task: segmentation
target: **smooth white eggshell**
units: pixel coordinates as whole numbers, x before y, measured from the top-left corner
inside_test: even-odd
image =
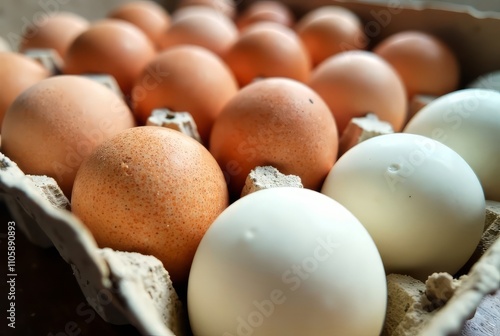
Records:
[[[358,220],[340,204],[317,192],[306,189],[284,187],[258,191],[236,201],[218,217],[206,233],[197,250],[191,270],[188,288],[188,308],[191,325],[195,335],[211,336],[250,335],[358,335],[379,335],[383,324],[386,307],[386,280],[380,256],[372,239]]]
[[[388,135],[383,135],[364,141],[345,153],[336,163],[325,180],[322,192],[336,200],[354,214],[366,228],[373,238],[382,257],[387,273],[406,274],[425,281],[433,272],[448,272],[453,274],[459,270],[472,254],[482,236],[485,214],[485,200],[479,180],[466,162],[454,151],[437,141],[418,135],[397,133]]]
[[[480,89],[466,89],[451,93],[434,100],[416,114],[409,122],[404,131],[406,133],[419,134],[436,140],[448,146],[462,156],[472,168],[480,180],[487,199],[491,200],[500,201],[500,93],[492,90]]]

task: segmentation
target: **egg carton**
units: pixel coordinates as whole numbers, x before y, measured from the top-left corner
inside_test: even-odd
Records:
[[[33,176],[25,175],[14,162],[0,152],[0,194],[7,205],[18,226],[33,244],[43,247],[55,246],[61,256],[73,269],[75,277],[88,302],[104,320],[114,324],[132,324],[141,334],[162,336],[181,335],[190,335],[185,306],[181,303],[173,287],[168,274],[159,260],[154,257],[131,252],[117,251],[107,248],[99,248],[90,232],[78,218],[71,213],[69,203],[53,179],[43,176]],[[500,296],[489,296],[500,289],[500,239],[497,239],[473,266],[453,295],[443,307],[431,314],[419,313],[416,322],[426,322],[425,325],[410,325],[415,319],[408,315],[406,323],[413,328],[404,329],[404,323],[394,335],[424,335],[443,336],[459,334],[472,336],[485,335],[500,336],[500,311],[481,309],[481,304],[500,305]],[[492,333],[474,333],[474,330],[485,330],[484,321],[493,321]],[[477,311],[481,318],[474,322],[466,322]],[[107,296],[109,304],[102,304],[102,295]],[[500,210],[495,220],[500,221]],[[420,298],[415,297],[414,302],[421,302]],[[442,279],[442,275],[436,275],[437,279]],[[416,313],[410,309],[407,314]],[[400,282],[398,287],[405,287]],[[427,291],[431,289],[428,282]]]

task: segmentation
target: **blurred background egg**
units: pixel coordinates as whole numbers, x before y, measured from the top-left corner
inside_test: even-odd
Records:
[[[234,23],[228,18],[210,7],[200,6],[189,6],[178,10],[174,13],[172,23],[169,29],[164,32],[162,36],[161,43],[162,50],[176,45],[189,44],[204,47],[219,55],[223,55],[226,51],[236,40],[238,36],[238,31]]]
[[[177,4],[177,9],[192,6],[202,6],[209,7],[215,10],[231,19],[233,19],[236,13],[236,6],[238,0],[180,0]]]
[[[21,54],[10,52],[0,52],[0,87],[2,88],[0,91],[0,127],[1,127],[4,116],[8,108],[16,98],[20,94],[31,86],[48,77],[49,71],[37,62]]]
[[[460,78],[460,67],[457,58],[452,50],[444,43],[436,37],[424,32],[412,31],[403,31],[390,36],[378,44],[373,51],[392,65],[401,78],[406,88],[408,96],[410,99],[416,94],[432,95],[439,96],[458,89]]]
[[[183,45],[170,48],[157,55],[144,69],[136,81],[132,94],[132,103],[134,112],[140,124],[144,124],[154,108],[167,108],[175,112],[189,112],[193,117],[202,140],[207,143],[213,122],[228,100],[234,96],[238,89],[236,80],[231,72],[221,59],[207,49],[196,46]]]
[[[134,25],[123,20],[111,19],[106,19],[93,24],[91,27],[77,37],[71,45],[64,60],[65,62],[64,73],[69,74],[107,74],[111,75],[115,78],[124,94],[129,95],[134,82],[148,62],[156,55],[156,50],[153,44],[145,34],[138,28]]]
[[[89,27],[89,21],[83,17],[73,13],[67,12],[57,12],[47,17],[42,24],[32,24],[28,26],[23,35],[18,49],[22,52],[28,49],[53,49],[58,53],[61,58],[64,58],[69,47],[76,37]]]
[[[193,333],[198,336],[243,335],[334,335],[379,336],[384,321],[387,297],[386,279],[380,256],[372,239],[358,220],[340,204],[317,192],[298,188],[273,188],[255,192],[233,203],[216,219],[203,238],[196,252],[188,284],[188,311]]]
[[[251,25],[258,22],[272,22],[289,27],[291,27],[294,23],[294,16],[290,9],[284,3],[277,1],[254,1],[236,18],[236,23],[239,29],[242,30]]]
[[[226,177],[231,195],[236,199],[240,195],[247,176],[254,167],[272,165],[282,173],[296,175],[300,177],[305,188],[319,189],[323,181],[336,159],[338,148],[338,138],[336,126],[329,109],[320,97],[312,90],[305,85],[294,80],[282,78],[270,78],[254,82],[239,91],[225,106],[215,121],[210,138],[210,151],[219,163]]]
[[[400,131],[406,119],[408,102],[404,85],[394,68],[376,54],[366,51],[348,51],[329,57],[315,68],[312,73],[308,85],[317,92],[326,102],[334,116],[340,136],[349,122],[353,117],[361,117],[371,113],[375,114],[379,119],[390,123],[395,131]]]
[[[89,79],[77,76],[56,76],[43,80],[32,86],[17,97],[6,113],[2,127],[2,152],[16,163],[25,174],[46,175],[54,178],[67,197],[70,197],[75,175],[81,163],[101,142],[122,130],[135,126],[133,115],[123,100],[105,86]]]
[[[137,252],[154,256],[160,259],[176,285],[187,282],[190,267],[197,247],[205,232],[219,214],[227,207],[228,199],[226,186],[221,170],[212,156],[199,142],[177,131],[160,127],[137,127],[123,131],[100,145],[81,166],[76,177],[72,195],[72,210],[90,230],[100,247],[109,247],[117,250]]]
[[[295,29],[308,51],[314,66],[320,63],[327,58],[340,52],[348,50],[364,49],[367,46],[368,40],[364,33],[361,21],[352,11],[338,6],[323,6],[309,12],[295,25]]]
[[[108,15],[109,18],[119,19],[127,21],[135,25],[145,33],[158,49],[160,48],[160,42],[163,35],[170,25],[170,17],[168,12],[156,2],[143,0],[144,1],[135,1],[123,4],[111,11]]]
[[[240,85],[245,86],[255,79],[271,77],[285,77],[294,79],[303,82],[307,81],[310,73],[311,65],[309,56],[303,44],[294,31],[289,28],[279,24],[271,22],[262,22],[254,24],[241,33],[238,39],[228,50],[224,56],[224,59],[235,75]]]
[[[0,52],[7,52],[12,50],[10,45],[4,38],[0,36]]]

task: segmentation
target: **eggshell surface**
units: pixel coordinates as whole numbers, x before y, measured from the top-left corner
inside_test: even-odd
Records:
[[[134,128],[121,132],[98,147],[82,165],[76,177],[72,197],[72,210],[85,224],[93,234],[99,246],[151,255],[160,259],[175,284],[186,282],[194,253],[202,237],[215,218],[227,207],[228,198],[226,185],[221,171],[213,157],[199,142],[177,131],[161,127],[147,126]]]
[[[336,127],[330,111],[321,98],[312,90],[302,83],[284,78],[271,78],[255,82],[240,90],[224,107],[214,124],[210,140],[210,151],[218,161],[227,179],[231,195],[240,195],[247,176],[254,167],[272,165],[284,174],[291,174],[299,176],[305,188],[320,190],[322,182],[335,162],[338,149],[338,137]]]
[[[2,127],[2,152],[18,164],[25,174],[46,175],[54,178],[67,197],[71,197],[71,192],[76,172],[84,158],[88,156],[98,144],[122,130],[135,126],[133,115],[123,100],[105,86],[89,79],[77,76],[56,76],[43,80],[29,88],[17,97],[7,112]]]
[[[386,280],[380,256],[370,236],[356,218],[340,204],[317,192],[305,189],[283,187],[257,191],[235,202],[216,219],[202,240],[194,258],[188,285],[188,307],[190,322],[195,335],[345,335],[379,335],[383,324],[386,306]]]
[[[325,101],[334,115],[340,136],[349,122],[353,117],[363,117],[370,113],[376,114],[379,119],[390,123],[395,131],[399,131],[403,128],[407,113],[407,99],[404,85],[394,68],[376,54],[366,51],[355,50],[342,52],[328,58],[317,66],[311,74],[308,85],[317,92]]]
[[[156,49],[150,39],[138,28],[134,25],[123,20],[111,19],[107,19],[95,23],[75,39],[69,48],[65,58],[65,66],[63,72],[67,74],[108,74],[113,76],[119,84],[120,88],[125,95],[129,95],[135,80],[149,61],[156,55]]]
[[[483,89],[465,89],[445,95],[433,101],[417,113],[410,121],[403,131],[406,133],[419,134],[439,141],[451,148],[463,157],[472,168],[480,180],[485,193],[486,199],[500,201],[500,93],[496,91]]]
[[[398,133],[374,137],[355,146],[345,153],[335,164],[324,183],[322,192],[334,199],[351,211],[366,228],[375,241],[382,258],[387,273],[405,274],[424,281],[434,272],[447,272],[453,275],[466,263],[478,244],[483,232],[485,213],[485,199],[480,183],[470,166],[453,150],[437,141],[418,135]]]
[[[203,142],[207,143],[213,123],[225,104],[235,95],[238,89],[237,83],[232,73],[222,60],[213,53],[199,46],[192,46],[184,45],[170,48],[157,55],[143,70],[141,74],[137,79],[132,94],[132,103],[135,114],[140,123],[144,124],[154,108],[167,108],[175,112],[189,112],[193,117]]]
[[[452,50],[443,42],[435,36],[423,32],[413,31],[404,31],[388,37],[375,47],[373,51],[384,59],[395,68],[405,85],[410,100],[415,94],[423,94],[439,96],[450,92],[458,88],[460,77],[460,66],[457,58]]]
[[[89,22],[84,18],[76,14],[68,12],[59,12],[48,16],[40,25],[31,24],[26,30],[21,41],[19,48],[21,52],[22,52],[28,49],[41,48],[47,48],[54,49],[63,58],[74,39],[89,27]]]
[[[48,77],[50,72],[37,62],[23,55],[12,52],[0,52],[0,85],[2,89],[0,93],[0,128],[6,112],[6,111],[16,98],[25,90],[31,86]]]

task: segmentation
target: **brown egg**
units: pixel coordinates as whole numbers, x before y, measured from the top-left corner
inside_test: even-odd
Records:
[[[286,26],[291,27],[294,22],[294,18],[293,14],[287,6],[280,2],[276,1],[256,1],[249,5],[236,20],[237,27],[241,30],[257,22],[268,21],[277,23]]]
[[[224,59],[235,75],[240,85],[244,86],[251,82],[256,78],[277,77],[285,77],[304,82],[309,78],[311,66],[309,57],[305,48],[300,40],[293,30],[279,24],[268,22],[254,24],[241,33],[238,39],[229,49],[224,57]]]
[[[216,217],[228,206],[228,194],[223,175],[217,163],[205,147],[193,139],[177,131],[153,126],[135,128],[122,132],[99,146],[82,165],[76,177],[72,197],[72,211],[87,225],[100,247],[109,247],[117,250],[138,252],[148,255],[153,255],[160,259],[175,283],[186,283],[193,258],[198,245],[204,234]]]
[[[146,35],[138,28],[132,24],[121,20],[111,19],[107,19],[94,24],[87,30],[78,36],[72,44],[66,54],[64,72],[68,74],[103,73],[114,76],[124,94],[129,95],[134,82],[141,72],[144,67],[156,54],[155,47]]]
[[[392,35],[384,40],[374,48],[374,52],[383,58],[394,67],[404,82],[410,100],[416,94],[424,94],[440,96],[455,90],[459,87],[460,71],[459,63],[453,51],[445,44],[437,38],[427,33],[414,31],[405,31]]]
[[[295,29],[309,53],[314,66],[320,63],[328,57],[343,51],[350,50],[364,49],[368,42],[363,30],[362,24],[359,18],[351,11],[342,7],[334,6],[325,6],[312,11],[305,15],[296,25]]]
[[[331,113],[324,101],[312,90],[300,82],[283,78],[271,78],[257,81],[240,90],[236,96],[228,102],[214,124],[210,140],[210,151],[216,159],[224,172],[232,198],[236,198],[240,195],[247,175],[257,166],[271,165],[285,174],[299,175],[305,188],[318,190],[335,161],[338,148],[338,136],[336,126]]]
[[[105,86],[89,79],[77,76],[55,76],[41,81],[25,91],[15,100],[6,113],[2,127],[2,152],[16,162],[26,174],[47,175],[55,179],[67,197],[70,196],[76,172],[81,163],[101,142],[122,130],[135,126],[133,116],[123,100]]]
[[[166,107],[173,111],[191,113],[195,121],[202,140],[207,143],[212,125],[225,103],[235,95],[238,89],[236,81],[230,70],[219,57],[206,49],[196,46],[177,46],[164,51],[148,64],[136,82],[132,95],[132,102],[135,114],[140,123],[144,124],[151,113],[153,109]]]
[[[146,1],[134,1],[120,5],[108,14],[109,18],[119,19],[127,21],[133,24],[142,30],[150,39],[158,49],[160,46],[160,41],[163,35],[170,25],[170,17],[167,11],[157,3],[153,1]]]
[[[236,11],[236,5],[235,0],[180,0],[177,5],[177,9],[192,6],[202,6],[209,7],[216,10],[221,13],[230,18],[234,18]]]
[[[67,12],[59,12],[48,16],[43,22],[43,24],[36,25],[32,24],[28,26],[24,33],[18,49],[22,52],[28,49],[47,48],[55,49],[58,54],[63,58],[74,39],[88,28],[89,24],[88,20],[76,14]]]
[[[236,40],[238,36],[238,30],[232,21],[212,8],[200,6],[191,6],[180,9],[174,14],[171,26],[163,35],[161,42],[162,49],[166,49],[176,45],[187,44],[201,46],[221,56]]]
[[[406,118],[407,110],[406,92],[402,82],[395,70],[385,61],[377,55],[367,51],[345,51],[345,52],[332,56],[317,66],[311,75],[309,86],[317,92],[326,102],[335,118],[340,136],[351,118],[364,116],[369,113],[375,113],[380,120],[389,122],[395,131],[401,131]]]
[[[0,127],[1,127],[4,116],[8,108],[19,94],[31,86],[48,77],[50,72],[37,62],[21,54],[10,52],[0,52],[0,87],[2,88],[0,91]]]

